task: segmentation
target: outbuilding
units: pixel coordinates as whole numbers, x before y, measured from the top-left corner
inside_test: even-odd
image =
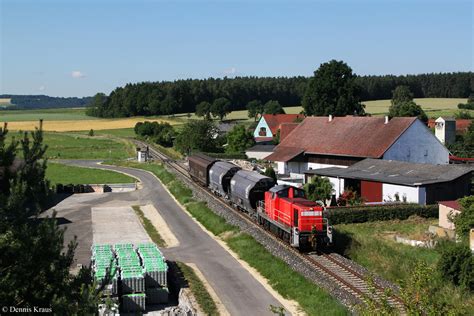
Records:
[[[432,204],[438,201],[453,200],[469,195],[471,191],[471,179],[473,168],[465,165],[441,165],[413,163],[392,160],[372,159],[365,159],[346,168],[333,167],[309,170],[305,174],[307,179],[316,175],[328,177],[332,184],[337,199],[345,190],[355,191],[362,197],[366,203],[407,202],[423,204]]]
[[[254,146],[250,148],[249,148],[245,151],[246,155],[249,159],[253,159],[262,160],[273,152],[275,145],[267,144],[258,144]]]
[[[455,229],[455,225],[454,224],[450,219],[450,217],[454,216],[460,213],[461,211],[461,207],[458,201],[454,200],[450,201],[440,201],[439,204],[439,226],[442,228],[450,230],[454,230]]]

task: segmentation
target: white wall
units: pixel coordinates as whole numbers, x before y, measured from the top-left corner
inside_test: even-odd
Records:
[[[254,131],[254,137],[273,137],[272,133],[267,123],[263,117],[261,117],[261,118],[259,121],[257,126]],[[261,127],[265,127],[266,129],[266,136],[260,136],[259,133]]]
[[[270,155],[273,152],[260,152],[250,151],[246,151],[246,155],[249,159],[253,158],[255,159],[262,160],[266,157]]]
[[[384,154],[383,159],[388,160],[393,160],[417,163],[444,164],[449,164],[449,152],[447,149],[420,120],[416,120]]]
[[[423,194],[420,194],[420,188],[424,192],[424,188],[404,186],[400,185],[389,184],[383,183],[382,187],[383,197],[383,201],[387,202],[391,201],[396,202],[395,195],[397,192],[402,203],[404,201],[403,197],[406,196],[406,202],[425,204],[419,202],[425,202],[420,200],[420,198],[423,198]]]
[[[305,170],[314,169],[319,169],[323,168],[334,167],[346,168],[349,166],[339,165],[327,164],[317,163],[313,163],[309,162],[306,167],[307,169]]]

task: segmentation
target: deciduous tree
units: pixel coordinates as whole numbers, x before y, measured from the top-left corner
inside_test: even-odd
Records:
[[[316,176],[309,182],[304,185],[304,189],[306,193],[308,199],[315,201],[320,200],[326,204],[326,200],[330,199],[334,190],[331,183],[328,178],[324,177]]]
[[[264,107],[260,100],[254,100],[250,102],[249,102],[246,107],[248,111],[248,117],[250,118],[254,118],[254,121],[256,121],[259,115],[261,116],[264,112]]]
[[[274,100],[271,100],[264,104],[264,113],[267,114],[285,114],[285,112],[283,108],[279,102]]]
[[[211,105],[209,102],[205,101],[201,102],[196,106],[196,115],[200,117],[204,117],[205,119],[210,120],[211,118]]]
[[[189,121],[184,125],[182,129],[175,139],[175,143],[176,149],[183,153],[187,154],[193,151],[210,152],[215,152],[218,148],[218,130],[212,121],[205,120]]]
[[[221,122],[225,116],[231,112],[230,107],[230,101],[226,98],[218,98],[212,103],[211,110],[212,115],[219,118]]]
[[[227,143],[226,152],[233,153],[237,153],[244,152],[248,148],[249,148],[255,144],[255,141],[252,132],[246,130],[245,125],[236,125],[227,135]]]
[[[302,102],[306,115],[335,115],[339,116],[356,114],[360,115],[364,114],[364,106],[360,102],[360,89],[355,81],[356,75],[352,74],[352,69],[345,63],[341,61],[331,60],[330,62],[324,63],[314,72],[314,76],[310,80]]]

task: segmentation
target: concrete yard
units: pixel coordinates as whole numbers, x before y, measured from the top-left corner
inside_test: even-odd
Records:
[[[137,227],[138,219],[127,218],[125,214],[132,214],[125,212],[117,224],[112,215],[116,215],[116,210],[123,208],[133,212],[128,206],[135,205],[153,205],[179,242],[178,246],[161,249],[168,260],[178,261],[195,264],[226,309],[230,315],[273,315],[269,309],[269,305],[280,306],[287,305],[280,301],[255,278],[250,271],[246,268],[212,237],[205,232],[176,202],[157,179],[147,171],[121,167],[99,166],[101,168],[123,172],[140,179],[143,188],[133,192],[94,194],[76,194],[64,200],[54,207],[60,217],[64,218],[61,223],[68,228],[64,237],[68,240],[72,239],[74,235],[78,236],[79,247],[75,257],[76,263],[88,264],[90,259],[90,249],[93,239],[114,241],[118,238],[125,243],[125,238],[135,238],[135,234],[140,235],[144,232],[142,227]],[[100,237],[92,237],[93,228],[97,232],[111,227],[106,225],[109,221],[120,227],[133,226],[130,230],[133,234],[99,233]],[[65,161],[64,163],[87,167],[97,167],[97,161],[89,160],[85,161]]]
[[[144,229],[132,208],[128,206],[126,207],[92,207],[92,220],[93,244],[105,244],[128,243],[136,244],[141,243],[151,242],[151,240]]]

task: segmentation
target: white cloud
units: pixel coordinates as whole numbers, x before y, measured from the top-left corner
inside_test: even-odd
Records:
[[[236,75],[237,73],[237,71],[235,67],[231,67],[229,68],[224,70],[223,73],[224,75],[229,76]]]
[[[80,71],[76,70],[77,71],[72,71],[71,74],[72,77],[75,78],[84,78],[85,76],[85,74]]]
[[[40,91],[44,91],[45,90],[45,86],[43,85],[39,87],[38,90]]]

